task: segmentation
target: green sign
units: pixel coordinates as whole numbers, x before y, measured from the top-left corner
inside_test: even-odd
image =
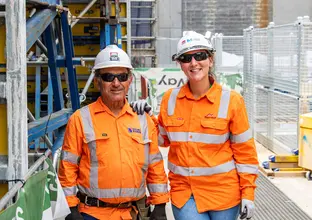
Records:
[[[0,213],[0,219],[11,220],[50,220],[59,218],[64,217],[70,213],[65,197],[55,171],[53,167],[50,159],[46,159],[44,167],[45,169],[34,174],[29,178],[25,184],[19,191],[17,200],[14,204],[10,206]]]

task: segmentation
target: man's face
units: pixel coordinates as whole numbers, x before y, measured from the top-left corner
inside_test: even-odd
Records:
[[[132,81],[132,76],[129,72],[127,68],[121,67],[112,67],[108,68],[100,69],[99,72],[100,75],[97,77],[95,77],[94,82],[98,90],[100,91],[102,99],[103,100],[105,104],[112,104],[116,102],[124,101],[128,92],[129,87]],[[127,80],[123,82],[120,82],[118,78],[112,76],[120,74],[121,81],[122,81],[127,78]],[[128,77],[123,74],[130,74]],[[107,81],[111,81],[112,82],[107,82]],[[106,73],[106,76],[102,76],[105,75]]]

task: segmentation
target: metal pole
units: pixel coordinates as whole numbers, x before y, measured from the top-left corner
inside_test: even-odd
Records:
[[[39,39],[37,40],[36,40],[35,44],[36,42],[36,44],[45,55],[48,56],[47,48],[45,46]]]
[[[84,100],[85,102],[86,96],[86,94],[89,88],[89,87],[91,84],[95,74],[94,71],[92,71],[84,88],[82,92],[82,94],[81,92],[79,99],[80,97],[80,102],[81,104]]]
[[[85,8],[77,17],[81,17],[84,16],[84,15],[94,4],[97,0],[92,0]],[[71,25],[71,28],[73,28],[79,20],[80,19],[76,19]]]
[[[52,149],[53,144],[52,143],[46,134],[43,138],[43,139],[47,145],[49,149]],[[28,108],[27,110],[27,114],[30,122],[32,122],[36,120],[34,116],[32,114]]]
[[[23,185],[23,183],[21,182],[19,182],[12,186],[12,187],[2,198],[0,201],[0,210],[1,210],[7,205],[10,200],[17,192]],[[33,164],[25,175],[24,178],[19,178],[22,179],[25,181],[33,174],[44,161],[51,153],[51,150],[48,149],[37,161]],[[15,0],[11,0],[13,1]]]
[[[127,25],[126,23],[127,27],[127,53],[131,60],[131,0],[127,0],[126,2],[127,12],[126,14],[127,18]]]
[[[27,86],[26,63],[26,43],[25,39],[26,33],[26,0],[7,0],[6,9],[6,23],[7,71],[6,93],[7,103],[8,142],[8,160],[7,179],[13,180],[14,179],[22,179],[28,171],[28,157],[26,156],[28,153],[28,142],[27,138],[28,134],[27,125]]]

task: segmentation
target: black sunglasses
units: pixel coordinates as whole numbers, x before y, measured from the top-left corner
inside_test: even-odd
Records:
[[[104,73],[102,74],[98,74],[104,82],[113,82],[116,77],[119,81],[120,82],[124,82],[128,80],[130,75],[129,73],[122,73],[116,74],[108,73]]]
[[[193,56],[195,60],[198,61],[206,60],[209,56],[210,55],[206,52],[196,52],[198,53],[190,54],[183,54],[176,59],[183,63],[190,63],[192,59]]]

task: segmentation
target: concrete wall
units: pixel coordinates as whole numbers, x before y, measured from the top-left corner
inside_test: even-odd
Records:
[[[265,26],[272,17],[272,0],[202,0],[183,0],[182,9],[183,25],[182,23],[183,30],[194,30],[203,34],[208,30],[214,33],[222,33],[225,35],[243,35],[243,29],[247,28],[252,25],[255,27],[260,27],[264,24]]]
[[[297,1],[291,0],[273,0],[273,20],[277,25],[280,24],[285,24],[294,22],[297,18],[299,16],[303,16],[307,15],[310,16],[310,21],[312,17],[312,0],[295,0]]]
[[[165,67],[169,68],[172,67],[176,67],[176,63],[171,61],[171,57],[176,51],[176,47],[178,40],[182,35],[182,24],[181,20],[182,6],[182,0],[157,0],[158,6],[157,27],[156,36],[157,38],[156,43],[156,47],[157,61],[158,67]]]

